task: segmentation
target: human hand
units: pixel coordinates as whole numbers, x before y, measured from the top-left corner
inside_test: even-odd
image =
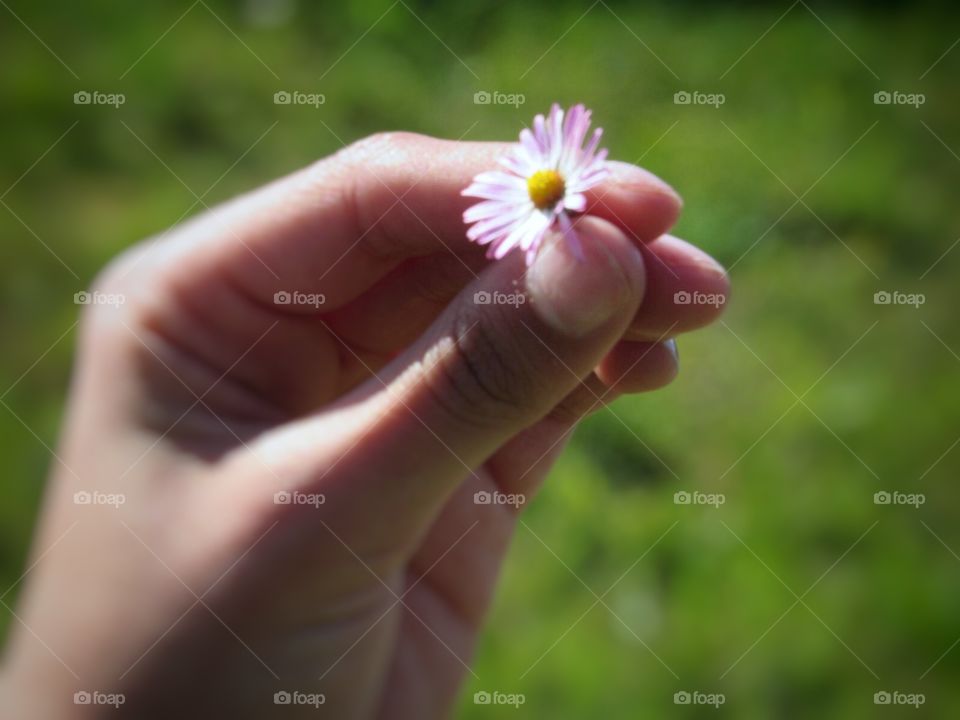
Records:
[[[3,679],[17,718],[99,717],[104,707],[73,704],[76,690],[122,693],[126,701],[111,717],[295,717],[317,713],[312,705],[274,705],[276,691],[323,694],[322,715],[338,718],[437,718],[448,714],[468,665],[516,519],[514,506],[475,503],[477,491],[532,498],[578,419],[621,394],[652,390],[669,382],[678,370],[673,335],[708,324],[719,306],[674,303],[676,291],[726,294],[727,280],[722,268],[693,246],[666,235],[681,207],[673,191],[643,170],[613,162],[613,177],[589,193],[589,215],[577,222],[587,258],[581,263],[553,236],[528,271],[518,253],[491,265],[464,237],[462,189],[476,173],[491,167],[505,146],[389,134],[366,139],[296,174],[223,206],[123,255],[99,279],[97,290],[126,296],[120,307],[92,306],[83,320],[76,373],[60,448],[43,515]],[[121,505],[75,504],[76,492],[122,495]],[[513,296],[513,304],[482,303],[485,293]]]

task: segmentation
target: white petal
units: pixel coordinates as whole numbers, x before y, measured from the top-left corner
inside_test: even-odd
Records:
[[[566,195],[563,204],[565,209],[577,212],[582,212],[586,209],[587,203],[587,199],[583,194],[577,193],[571,193]]]
[[[500,170],[493,170],[480,173],[473,178],[473,183],[505,185],[523,187],[524,183],[524,179],[514,174],[504,172]]]
[[[514,152],[498,158],[499,163],[518,176],[527,177],[536,171],[536,166],[530,159],[527,153]]]
[[[474,182],[459,193],[466,197],[476,197],[493,200],[499,200],[509,202],[524,202],[529,199],[528,193],[525,181],[521,180],[517,182]]]
[[[494,200],[488,200],[474,205],[467,209],[463,214],[463,219],[465,223],[470,224],[489,218],[497,216],[504,216],[516,209],[517,205],[512,203]]]
[[[533,212],[533,204],[529,202],[526,206],[522,205],[518,206],[514,211],[480,221],[470,227],[467,232],[467,236],[472,240],[486,233],[501,229],[517,221],[524,219]]]
[[[541,147],[531,131],[525,128],[520,132],[520,142],[527,155],[531,160],[539,158],[544,154],[545,148]]]
[[[560,227],[566,241],[575,257],[581,261],[585,258],[581,242],[578,234],[566,213],[561,213],[558,217]]]

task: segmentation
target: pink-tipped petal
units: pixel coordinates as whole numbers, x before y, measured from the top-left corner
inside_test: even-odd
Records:
[[[571,108],[566,119],[564,129],[564,146],[562,163],[573,167],[580,153],[584,138],[590,123],[590,114],[581,103]]]
[[[526,250],[525,255],[525,263],[527,267],[531,267],[535,260],[538,253],[539,247],[539,242],[534,244],[533,244]]]
[[[467,232],[467,237],[472,240],[491,232],[501,232],[506,228],[511,226],[515,223],[522,221],[530,212],[528,208],[523,207],[506,214],[478,222],[471,226]]]
[[[524,128],[520,134],[520,141],[523,148],[530,157],[537,157],[542,154],[542,149],[532,133],[529,129]]]
[[[558,217],[559,225],[566,241],[576,259],[582,261],[585,259],[582,245],[578,235],[571,221],[566,213],[561,213]]]
[[[576,135],[571,140],[572,154],[571,159],[574,164],[578,165],[582,164],[584,156],[582,148],[590,125],[589,114],[587,114],[586,119],[582,122],[580,126],[576,131]]]
[[[493,257],[498,260],[503,258],[507,254],[516,246],[527,228],[526,223],[518,223],[504,239],[493,248]]]
[[[603,181],[608,177],[610,173],[605,163],[601,160],[595,160],[572,174],[567,184],[567,188],[570,193],[578,193],[596,185]],[[605,150],[600,153],[605,156]]]
[[[525,252],[525,261],[528,267],[533,263],[545,235],[553,223],[553,218],[542,214],[537,219],[531,220],[529,233],[525,236],[521,242],[521,247]]]
[[[511,228],[510,232],[502,235],[491,247],[488,256],[496,259],[500,259],[513,250],[519,248],[525,250],[550,221],[541,213],[534,213]]]
[[[594,132],[588,144],[581,154],[585,162],[589,162],[593,160],[594,154],[602,136],[603,132],[603,128],[597,128]]]
[[[545,119],[542,114],[537,114],[534,119],[534,133],[537,140],[541,147],[546,152],[548,148],[548,136]]]
[[[507,236],[512,228],[512,225],[503,230],[494,231],[483,234],[476,238],[473,242],[478,245],[482,246],[492,244],[496,244]]]
[[[497,162],[512,173],[518,176],[526,176],[535,170],[525,155],[515,154],[509,154],[502,157],[498,158]]]
[[[531,265],[537,254],[549,226],[536,226],[531,229],[527,236],[525,236],[521,244],[521,247],[525,253],[525,262],[528,267]]]
[[[550,142],[548,163],[550,168],[557,168],[563,148],[563,124],[564,112],[557,103],[552,106],[548,124],[548,131]]]
[[[570,183],[569,190],[572,194],[577,194],[596,186],[605,180],[609,177],[609,171],[604,169],[600,169],[591,172],[585,175],[580,176]]]
[[[515,175],[498,170],[494,170],[481,173],[474,177],[473,182],[483,184],[501,184],[509,186],[518,186],[522,187],[524,183],[523,179]]]
[[[528,192],[525,187],[518,187],[514,185],[474,183],[461,191],[461,196],[479,198],[489,200],[501,200],[507,202],[517,202],[521,203],[529,200]]]
[[[488,200],[474,205],[467,209],[463,214],[463,219],[466,224],[471,224],[486,219],[507,214],[514,209],[513,205],[509,203],[501,201]]]

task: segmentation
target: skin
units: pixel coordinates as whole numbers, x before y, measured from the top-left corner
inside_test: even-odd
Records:
[[[612,178],[591,192],[589,212],[576,223],[588,257],[579,263],[553,235],[528,272],[518,252],[492,265],[464,238],[462,189],[477,172],[492,168],[505,146],[391,133],[375,136],[131,249],[102,272],[96,290],[125,295],[122,306],[92,305],[84,316],[67,416],[4,666],[4,703],[18,719],[100,718],[439,718],[448,716],[457,697],[517,519],[514,506],[475,504],[478,490],[534,496],[579,419],[621,395],[661,388],[678,373],[671,337],[708,324],[719,313],[713,305],[675,305],[675,291],[727,294],[727,275],[709,256],[667,233],[681,209],[677,193],[645,170],[617,163]],[[124,694],[120,708],[73,704],[79,690]],[[323,693],[323,707],[273,704],[275,691]],[[523,305],[477,305],[478,290],[526,293]],[[279,291],[323,294],[320,307],[274,304]],[[120,506],[75,504],[77,491],[124,494]],[[315,495],[314,504],[276,504],[275,492]]]

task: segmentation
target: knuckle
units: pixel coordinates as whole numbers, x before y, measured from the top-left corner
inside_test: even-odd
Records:
[[[416,240],[409,230],[420,222],[403,200],[409,189],[422,180],[416,170],[416,160],[433,152],[433,145],[439,141],[424,135],[403,131],[388,131],[374,134],[349,145],[336,155],[333,163],[343,206],[347,209],[361,243],[361,248],[377,261],[393,262],[416,250]]]
[[[362,162],[367,163],[381,163],[387,157],[395,153],[408,150],[417,144],[426,139],[426,136],[406,131],[382,131],[365,137],[350,144],[338,153],[339,158],[350,164]]]
[[[462,258],[447,253],[438,253],[420,259],[411,269],[412,292],[414,296],[434,305],[444,306],[473,279],[474,273]]]
[[[127,250],[107,263],[97,274],[86,290],[79,291],[74,298],[79,310],[79,332],[80,348],[83,352],[92,346],[101,346],[104,342],[114,346],[117,339],[123,337],[123,328],[130,314],[131,289],[138,280],[132,276],[136,274],[135,266],[140,255],[134,250]]]
[[[105,292],[115,291],[120,292],[130,284],[129,278],[134,274],[145,254],[141,245],[137,244],[125,250],[108,261],[106,265],[97,273],[91,286],[93,288]]]
[[[137,277],[136,269],[142,258],[142,252],[138,246],[134,246],[111,259],[96,274],[88,289],[79,294],[85,294],[87,300],[84,304],[83,311],[84,315],[96,314],[105,304],[95,301],[100,298],[125,299],[119,304],[124,304],[130,289],[143,280]]]
[[[109,261],[96,275],[88,289],[77,294],[84,296],[81,300],[80,327],[82,335],[90,342],[103,342],[129,339],[132,328],[151,326],[152,319],[159,314],[159,307],[166,296],[165,290],[170,276],[165,261],[151,254],[152,244],[148,241],[131,246]]]
[[[434,378],[431,387],[434,401],[459,422],[485,428],[496,427],[526,419],[532,415],[530,397],[533,384],[529,361],[504,334],[495,333],[487,322],[479,321],[462,312],[453,325],[451,341],[444,356],[436,362],[436,371],[427,373]]]
[[[549,419],[563,426],[575,426],[593,409],[593,405],[589,403],[588,399],[576,390],[572,396],[570,396],[552,409],[548,415]]]

